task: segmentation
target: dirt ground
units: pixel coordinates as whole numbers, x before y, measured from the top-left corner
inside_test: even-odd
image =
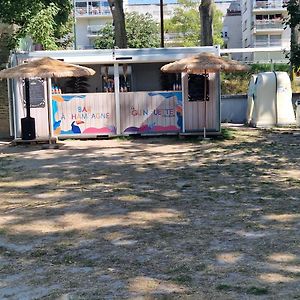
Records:
[[[300,134],[244,129],[233,131],[234,139],[226,140],[180,140],[176,138],[153,138],[129,140],[123,139],[86,141],[65,140],[59,149],[42,149],[41,145],[9,147],[6,143],[0,143],[0,299],[283,299],[300,299]]]

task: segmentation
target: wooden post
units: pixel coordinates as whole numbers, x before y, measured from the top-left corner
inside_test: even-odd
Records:
[[[48,121],[49,139],[49,144],[53,143],[52,142],[53,132],[53,127],[52,110],[53,110],[52,105],[52,82],[51,78],[47,78],[47,103]]]
[[[186,91],[186,78],[187,74],[185,73],[181,73],[181,79],[182,95],[182,132],[185,133],[185,107]]]
[[[120,133],[121,135],[121,125],[120,106],[120,98],[119,75],[119,64],[115,63],[114,66],[114,91],[115,99],[116,117],[116,126],[118,136]]]

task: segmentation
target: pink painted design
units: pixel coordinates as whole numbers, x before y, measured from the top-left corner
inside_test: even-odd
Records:
[[[116,131],[114,127],[112,126],[113,127],[108,127],[98,128],[92,127],[86,128],[83,132],[84,134],[88,134],[103,133],[115,133]]]
[[[181,129],[173,125],[167,126],[163,126],[155,125],[152,127],[148,126],[150,125],[144,124],[146,125],[142,125],[140,128],[136,127],[129,127],[124,130],[124,132],[140,133],[153,132],[179,132],[180,130]]]

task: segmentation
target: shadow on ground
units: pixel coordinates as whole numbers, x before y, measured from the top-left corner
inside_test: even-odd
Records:
[[[234,132],[235,139],[227,141],[180,141],[173,139],[110,140],[104,141],[66,141],[60,149],[41,149],[35,146],[25,147],[2,147],[0,162],[1,201],[0,206],[0,299],[7,299],[118,299],[147,297],[144,299],[247,299],[258,296],[265,298],[295,299],[300,297],[299,209],[300,181],[299,137],[269,131],[244,130]]]

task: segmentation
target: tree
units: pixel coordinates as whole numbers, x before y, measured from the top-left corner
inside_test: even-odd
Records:
[[[49,40],[49,37],[40,35],[39,19],[44,31],[48,33],[50,29],[51,33],[51,37],[55,40],[56,47],[61,45],[61,39],[65,37],[72,29],[71,13],[72,9],[71,0],[34,0],[36,1],[28,0],[0,0],[0,4],[1,8],[0,13],[0,22],[17,26],[17,31],[13,34],[11,47],[15,46],[19,39],[26,36],[29,32],[33,36],[39,36],[39,39],[43,37]],[[46,45],[49,45],[49,41],[42,42]],[[53,46],[52,40],[49,47]],[[49,21],[51,25],[47,25]]]
[[[197,6],[193,0],[178,0],[180,6],[175,9],[173,17],[170,19],[165,21],[165,30],[167,34],[173,34],[178,35],[180,41],[176,42],[178,46],[184,46],[186,47],[199,45],[200,41],[199,20],[199,15],[197,10]]]
[[[115,46],[119,48],[127,48],[127,39],[125,25],[125,17],[123,7],[123,0],[108,0],[109,5],[112,13],[113,19],[114,30]]]
[[[174,44],[177,46],[199,46],[201,41],[200,28],[200,18],[199,14],[198,5],[196,1],[192,0],[179,0],[178,3],[182,5],[175,9],[173,17],[165,22],[165,27],[166,33],[170,34],[174,34],[179,37]],[[214,30],[213,35],[213,44],[223,44],[223,41],[221,37],[222,25],[222,13],[218,10],[214,4],[212,5],[213,15],[213,26]]]
[[[115,45],[114,27],[113,26],[112,24],[106,24],[98,33],[98,37],[95,39],[94,44],[94,48],[99,49],[113,49]]]
[[[57,49],[57,45],[56,45],[54,33],[55,23],[54,19],[57,14],[59,10],[53,3],[49,6],[40,10],[37,14],[32,17],[27,26],[24,30],[26,34],[30,36],[35,42],[41,44],[44,49],[53,50]]]
[[[213,44],[213,7],[212,9],[213,0],[201,0],[201,3],[199,7],[201,26],[201,45],[204,46],[212,46]]]
[[[299,0],[290,0],[286,5],[289,17],[288,18],[286,22],[286,24],[290,26],[291,30],[291,44],[290,57],[289,55],[291,65],[296,71],[300,71],[300,4]]]
[[[126,23],[125,27],[127,34],[127,42],[129,48],[144,48],[159,47],[159,27],[150,14],[140,14],[133,12],[126,14]],[[99,33],[99,37],[95,40],[94,47],[100,49],[111,49],[115,46],[114,35],[114,29],[111,24],[107,24],[101,29]]]
[[[158,47],[160,43],[159,38],[159,25],[155,21],[152,16],[148,13],[144,14],[138,14],[137,12],[134,12],[126,14],[126,29],[128,41],[128,48],[147,48]]]

